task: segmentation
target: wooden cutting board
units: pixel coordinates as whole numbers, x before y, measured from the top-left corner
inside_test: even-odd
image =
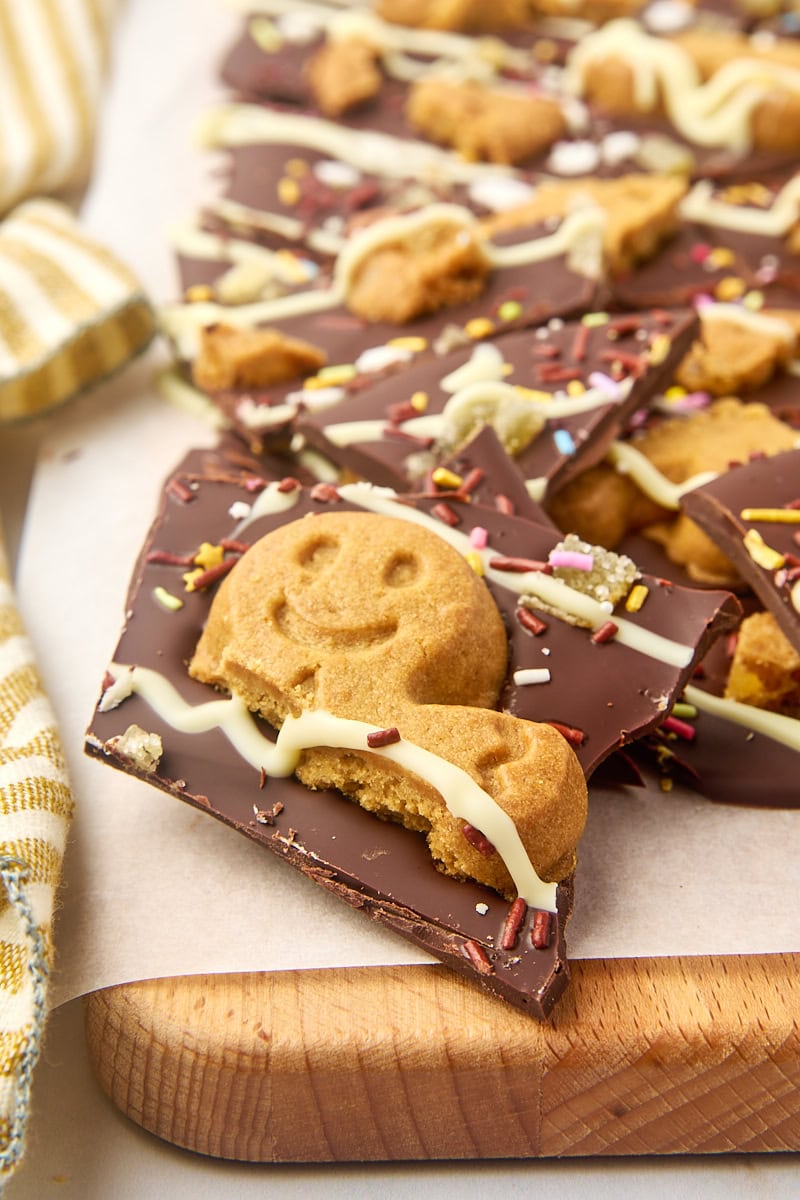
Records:
[[[543,1025],[436,966],[196,976],[142,982],[99,991],[86,1000],[87,1046],[100,1083],[113,1102],[137,1124],[176,1145],[217,1157],[258,1162],[313,1162],[800,1150],[800,955],[581,961],[573,966],[573,984],[550,1022]]]

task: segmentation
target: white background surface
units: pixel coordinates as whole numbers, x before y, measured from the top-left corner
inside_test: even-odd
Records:
[[[568,1197],[593,1193],[599,1197],[663,1197],[692,1193],[704,1198],[794,1197],[800,1193],[800,1166],[793,1156],[704,1159],[371,1167],[256,1167],[212,1162],[171,1148],[136,1129],[105,1101],[89,1076],[83,1045],[80,1001],[63,1006],[52,1019],[34,1093],[34,1118],[26,1164],[7,1192],[11,1200],[78,1200],[139,1200],[159,1196],[187,1198],[260,1196],[266,1191],[286,1199],[316,1186],[327,1195],[407,1197],[420,1192],[507,1198],[561,1185]],[[106,131],[97,173],[102,185],[86,204],[85,219],[90,231],[122,251],[159,299],[170,297],[174,285],[165,236],[167,226],[193,208],[202,187],[202,163],[191,143],[189,114],[199,113],[208,102],[214,64],[235,25],[212,0],[129,0],[121,22],[114,82],[106,110]],[[94,497],[104,534],[123,541],[114,548],[124,562],[132,561],[155,505],[155,484],[183,447],[201,441],[196,424],[186,415],[159,409],[144,385],[148,368],[142,364],[113,387],[86,397],[47,425],[62,458],[48,477],[60,479],[63,502],[50,510],[61,541],[69,540],[69,493],[92,479],[92,456],[80,457],[88,435],[114,434],[129,405],[137,404],[137,434],[144,442],[118,437],[111,471],[106,468]],[[21,514],[20,496],[39,433],[40,425],[5,433],[0,444],[0,497],[6,522],[16,528]],[[100,571],[90,595],[91,617],[111,647],[116,634],[126,580]],[[210,862],[227,831],[176,804],[168,817],[174,836],[196,838],[198,861]],[[124,822],[164,821],[163,798],[146,788],[128,796],[117,775],[108,797]],[[54,664],[45,656],[42,666],[63,723],[78,729],[86,722],[83,708],[76,713],[68,679],[51,678]],[[65,927],[79,940],[91,932],[90,913],[74,909],[68,887],[64,894]],[[113,488],[114,473],[143,473],[133,511],[129,491],[117,498]],[[31,605],[45,575],[31,568],[22,600]],[[102,854],[108,847],[89,838],[81,843],[81,854]],[[63,616],[65,640],[79,614],[65,610]],[[106,179],[127,203],[109,205]],[[153,914],[159,914],[162,896],[148,895]],[[102,546],[90,548],[100,564],[106,555]],[[82,871],[73,845],[72,873]],[[154,151],[166,143],[173,147],[168,155]],[[87,567],[79,559],[72,564],[76,574]],[[113,887],[113,866],[105,886]],[[243,856],[256,849],[243,844]],[[40,504],[36,520],[45,520]]]

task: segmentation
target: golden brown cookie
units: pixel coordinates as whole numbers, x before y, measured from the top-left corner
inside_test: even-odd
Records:
[[[528,0],[494,0],[488,5],[485,0],[378,0],[376,11],[381,18],[392,23],[427,29],[458,31],[473,33],[490,32],[521,27],[528,23],[530,15]]]
[[[635,445],[668,480],[680,484],[703,472],[725,472],[733,462],[745,462],[754,454],[775,454],[795,447],[798,433],[776,418],[765,405],[753,402],[745,404],[734,398],[725,398],[690,416],[670,419],[656,425],[635,441]],[[733,565],[691,519],[681,512],[677,517],[647,527],[647,535],[662,544],[672,560],[685,566],[688,573],[696,581],[717,586],[737,587],[741,582]]]
[[[279,727],[288,715],[311,709],[400,731],[402,738],[465,770],[512,817],[536,871],[545,879],[563,878],[573,867],[575,846],[585,819],[585,783],[578,761],[564,739],[550,727],[530,723],[493,710],[506,671],[507,641],[502,619],[486,587],[457,552],[438,535],[409,522],[372,514],[341,512],[308,517],[280,527],[256,543],[221,584],[189,670],[194,677],[242,695],[248,707]],[[450,874],[473,877],[507,895],[514,893],[510,877],[497,852],[487,858],[464,839],[463,822],[450,814],[433,783],[369,752],[323,749],[304,752],[297,775],[311,787],[334,786],[368,809],[426,833],[435,860]]]
[[[292,338],[274,329],[240,328],[221,323],[202,328],[200,339],[200,349],[192,368],[193,379],[198,387],[211,391],[268,387],[284,381],[315,373],[326,363],[325,353],[304,340]]]
[[[490,270],[490,262],[472,230],[451,220],[431,220],[416,223],[413,227],[392,236],[381,237],[371,249],[360,257],[348,276],[346,302],[351,311],[371,322],[384,321],[394,324],[405,324],[418,316],[472,301],[482,293]]]
[[[566,119],[558,102],[546,96],[489,88],[476,81],[459,82],[433,77],[418,81],[412,87],[406,106],[406,114],[412,127],[434,141],[450,146],[469,161],[486,161],[506,165],[523,163],[564,136],[567,130]]]
[[[601,463],[577,475],[547,501],[547,511],[554,522],[564,533],[575,532],[586,542],[614,549],[627,534],[653,522],[668,514],[642,493],[630,477],[619,473],[609,464]]]
[[[673,176],[639,174],[610,179],[587,178],[573,181],[545,181],[538,186],[531,200],[516,208],[481,220],[481,230],[488,238],[512,229],[536,224],[554,217],[564,217],[582,203],[595,203],[605,210],[607,217],[604,239],[604,250],[610,270],[615,274],[622,274],[638,262],[648,259],[679,225],[678,207],[687,190],[686,180]]]
[[[796,347],[796,333],[787,321],[767,320],[731,306],[725,306],[723,311],[712,305],[715,312],[701,310],[701,336],[694,344],[676,373],[676,382],[690,392],[707,391],[716,396],[731,396],[756,390],[765,383],[792,358]]]
[[[320,111],[328,117],[336,118],[369,100],[379,93],[382,85],[382,76],[377,60],[377,52],[373,47],[358,39],[344,39],[336,41],[328,41],[315,53],[308,63],[306,73],[310,87]]]
[[[771,613],[765,611],[752,614],[743,621],[740,627],[725,693],[726,698],[792,716],[800,716],[800,657],[786,638]]]

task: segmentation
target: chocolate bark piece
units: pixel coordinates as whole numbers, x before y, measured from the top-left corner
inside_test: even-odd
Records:
[[[134,693],[113,709],[102,705],[92,718],[86,751],[201,808],[258,841],[323,886],[426,949],[485,988],[541,1017],[548,1014],[568,979],[563,933],[572,900],[571,879],[558,886],[558,914],[553,916],[549,944],[538,950],[531,941],[536,915],[529,911],[512,949],[498,949],[509,914],[508,904],[488,889],[448,878],[435,870],[420,836],[379,820],[336,795],[310,791],[291,779],[263,778],[241,758],[218,729],[197,735],[179,732]],[[488,559],[489,584],[510,628],[510,672],[501,702],[504,709],[527,719],[557,721],[572,741],[587,773],[613,749],[657,722],[710,637],[732,621],[735,604],[727,595],[687,592],[646,579],[650,591],[641,612],[625,615],[632,624],[686,644],[680,665],[671,665],[612,640],[592,643],[591,632],[548,614],[538,636],[519,622],[515,573],[504,569],[504,585],[496,584]],[[349,493],[347,501],[329,487],[278,491],[295,502],[281,513],[269,511],[245,525],[242,515],[253,502],[252,477],[231,482],[221,479],[206,451],[205,476],[176,474],[167,484],[161,509],[132,580],[128,619],[114,661],[151,669],[166,677],[193,708],[217,696],[213,690],[189,678],[186,669],[210,604],[213,580],[183,591],[187,562],[203,542],[225,546],[230,559],[272,527],[328,506],[361,508],[374,491]],[[504,557],[546,555],[559,538],[552,530],[459,500],[460,530],[486,527],[490,546]],[[552,665],[552,683],[544,687],[513,680],[513,670]],[[130,727],[139,727],[139,744],[161,737],[161,761],[136,754],[136,735],[117,740]],[[412,511],[436,523],[436,498],[418,501]],[[275,488],[262,508],[274,510]],[[263,722],[255,721],[261,733],[272,737]],[[163,601],[170,596],[182,601],[181,607]],[[555,700],[543,696],[554,684]]]
[[[800,453],[800,449],[732,466],[728,472],[709,483],[686,494],[683,499],[683,508],[734,564],[743,578],[773,614],[790,643],[800,652]]]
[[[704,658],[701,670],[686,690],[684,699],[697,710],[695,716],[681,717],[679,726],[672,722],[637,742],[629,751],[649,779],[657,775],[667,793],[673,780],[687,785],[711,802],[770,808],[797,808],[800,804],[797,774],[800,757],[800,720],[723,700],[731,660],[728,639],[722,637]]]
[[[601,236],[590,229],[597,215],[587,211],[574,213],[555,226],[514,230],[486,247],[494,262],[482,291],[475,299],[414,318],[403,324],[367,320],[352,313],[323,277],[314,286],[277,300],[239,306],[200,302],[172,306],[162,313],[162,323],[175,342],[178,357],[187,365],[197,357],[201,328],[218,323],[269,327],[288,337],[304,341],[323,353],[333,371],[320,372],[309,386],[302,378],[270,388],[214,392],[211,397],[243,437],[263,441],[277,434],[282,436],[300,408],[338,403],[349,390],[362,387],[371,377],[406,364],[418,356],[448,355],[454,348],[506,331],[540,325],[549,320],[593,308]],[[293,304],[298,315],[283,315],[281,305]],[[517,250],[525,248],[524,252],[514,261]]]
[[[447,449],[484,423],[497,428],[519,471],[538,497],[553,493],[582,470],[600,460],[631,418],[670,378],[697,333],[697,320],[693,311],[660,311],[616,317],[594,312],[575,322],[552,321],[536,331],[504,335],[481,347],[455,351],[444,360],[428,360],[359,390],[329,410],[300,413],[296,425],[310,443],[339,464],[375,482],[405,490],[447,454]],[[538,429],[525,426],[531,412],[538,413]],[[508,299],[503,307],[513,309],[517,302]]]
[[[433,491],[446,502],[450,494],[459,499],[468,496],[473,506],[486,507],[520,517],[549,528],[556,528],[544,508],[534,500],[526,486],[525,478],[514,462],[508,455],[493,428],[488,425],[480,429],[461,450],[443,464],[447,471],[454,473],[462,482],[458,483],[446,477],[430,479]]]
[[[722,302],[746,302],[755,308],[799,308],[800,257],[793,231],[797,222],[800,178],[795,172],[757,179],[755,173],[738,183],[701,181],[690,190],[680,206],[681,226],[650,259],[627,272],[617,272],[609,283],[610,303],[620,307],[685,304],[702,294]]]
[[[422,836],[380,820],[334,793],[311,791],[292,779],[270,778],[264,787],[258,772],[244,762],[217,730],[198,737],[175,731],[134,694],[120,708],[94,714],[86,751],[208,812],[259,843],[341,899],[398,932],[474,982],[540,1018],[546,1017],[569,982],[563,931],[572,906],[572,879],[558,886],[558,912],[550,916],[547,944],[532,945],[536,911],[526,910],[510,949],[500,948],[510,913],[508,902],[486,887],[450,878],[435,870]],[[250,505],[255,494],[246,480],[225,483],[206,452],[206,480],[196,474],[197,453],[186,460],[192,474],[177,473],[171,480],[131,587],[131,613],[116,656],[165,674],[192,706],[214,697],[214,691],[188,678],[184,660],[193,650],[210,601],[204,590],[183,594],[183,608],[172,611],[154,598],[158,586],[175,595],[182,590],[181,576],[187,567],[165,561],[172,553],[182,558],[203,541],[218,543],[227,533],[255,541],[259,526],[240,533],[228,510],[233,504]],[[161,736],[165,753],[155,771],[110,741],[132,723]],[[324,502],[306,493],[301,507],[308,512],[319,511]],[[257,723],[262,732],[272,737],[263,722]]]

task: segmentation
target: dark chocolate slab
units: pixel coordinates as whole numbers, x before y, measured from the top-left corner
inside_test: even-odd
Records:
[[[648,779],[659,778],[668,784],[673,781],[688,785],[699,794],[714,803],[770,808],[800,808],[800,786],[797,779],[800,750],[775,739],[747,724],[740,724],[722,715],[699,710],[687,724],[692,732],[689,737],[665,728],[636,742],[630,752]],[[702,670],[692,681],[692,688],[717,698],[723,695],[730,666],[728,639],[722,637],[703,659]],[[698,695],[690,689],[687,699],[697,701]],[[760,710],[752,710],[756,720]]]
[[[584,469],[602,460],[611,442],[619,436],[633,414],[669,381],[697,333],[698,323],[693,311],[660,311],[613,318],[599,312],[580,322],[553,321],[534,332],[512,333],[493,340],[507,367],[502,382],[565,398],[567,388],[593,389],[601,375],[612,398],[582,413],[549,419],[540,433],[516,457],[516,467],[525,479],[540,481],[541,494],[551,494]],[[300,413],[296,426],[310,442],[332,460],[372,481],[406,491],[436,459],[437,449],[412,435],[414,412],[409,425],[393,417],[418,392],[427,396],[426,416],[443,412],[451,394],[441,386],[446,375],[470,361],[474,347],[455,351],[444,360],[427,360],[358,390],[329,410]],[[384,422],[376,438],[341,445],[336,439],[338,426],[365,420]],[[621,381],[630,389],[627,395],[613,391]],[[649,360],[655,345],[660,351],[657,361]]]
[[[800,449],[732,466],[730,470],[711,482],[684,495],[682,505],[685,511],[719,547],[774,616],[790,643],[800,652],[800,587],[796,586],[800,575],[800,523],[783,524],[773,519],[754,519],[746,510],[772,510],[800,518],[796,505],[800,507]],[[748,548],[747,538],[754,530],[767,546],[777,552],[785,560],[775,565],[760,565]]]
[[[559,914],[550,947],[539,951],[530,942],[531,915],[513,952],[496,949],[509,906],[486,887],[451,880],[434,869],[421,837],[378,819],[332,793],[313,793],[292,780],[263,779],[237,755],[219,729],[199,736],[179,733],[160,720],[138,696],[131,696],[117,709],[93,715],[86,750],[200,807],[279,854],[310,877],[500,995],[544,1017],[568,980],[562,931],[571,904],[571,884],[560,886]],[[331,505],[353,507],[327,488],[297,492],[297,502],[288,514],[263,516],[242,530],[233,504],[250,503],[260,483],[245,475],[231,483],[204,452],[206,477],[178,473],[167,486],[161,510],[132,582],[128,621],[114,657],[116,662],[151,667],[167,676],[188,703],[195,705],[214,697],[213,690],[187,677],[186,668],[208,611],[212,591],[183,592],[184,563],[169,561],[169,554],[185,560],[205,540],[216,544],[226,537],[250,543],[278,524]],[[552,665],[555,700],[546,699],[551,687],[517,686],[509,675],[502,706],[521,718],[557,721],[584,729],[584,743],[576,749],[587,771],[632,736],[656,724],[670,695],[683,685],[692,668],[675,669],[613,642],[592,646],[588,631],[548,616],[546,630],[536,638],[515,619],[516,593],[491,583],[510,630],[510,668]],[[686,592],[648,580],[651,592],[642,611],[630,619],[669,637],[693,638],[699,655],[712,635],[733,621],[735,605],[727,595]],[[464,529],[480,522],[498,553],[544,557],[559,535],[530,522],[456,500]],[[161,736],[165,751],[156,772],[142,770],[107,743],[132,723]],[[184,602],[178,611],[167,610],[153,592],[160,587]],[[284,806],[269,825],[257,820],[254,810],[271,815],[277,800]],[[437,501],[418,500],[418,510],[432,512]],[[188,460],[194,471],[198,464],[197,451]]]

